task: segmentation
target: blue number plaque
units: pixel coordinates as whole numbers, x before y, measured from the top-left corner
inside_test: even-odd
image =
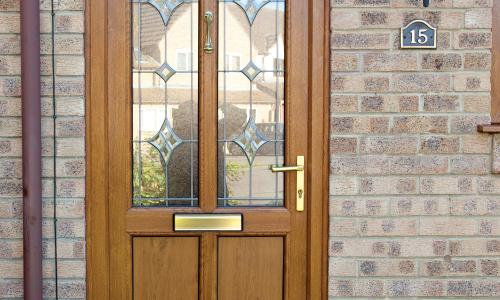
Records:
[[[421,20],[414,20],[406,26],[401,29],[401,49],[417,49],[421,48],[426,49],[437,49],[437,29],[433,27],[425,21]]]

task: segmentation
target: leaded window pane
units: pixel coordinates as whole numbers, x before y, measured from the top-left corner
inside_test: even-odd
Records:
[[[282,173],[273,173],[268,169],[271,164],[284,164],[284,120],[285,74],[284,65],[285,55],[284,46],[285,2],[281,0],[274,1],[262,0],[220,0],[219,5],[219,24],[218,109],[218,205],[223,207],[236,206],[283,206],[284,179]],[[232,59],[237,57],[237,63]]]
[[[133,67],[132,73],[133,83],[133,206],[198,206],[198,55],[198,2],[194,0],[137,0],[132,3],[132,25],[133,47],[132,51]]]

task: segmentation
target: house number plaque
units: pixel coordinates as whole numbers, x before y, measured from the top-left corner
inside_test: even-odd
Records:
[[[437,29],[433,27],[425,21],[421,20],[414,20],[406,26],[401,29],[401,49],[437,49]]]

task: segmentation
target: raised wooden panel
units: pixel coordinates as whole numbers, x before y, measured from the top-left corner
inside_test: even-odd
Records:
[[[198,237],[135,237],[133,240],[134,300],[193,300],[198,299],[198,257],[199,241]]]
[[[274,300],[283,299],[283,283],[284,241],[283,237],[220,237],[218,243],[218,300],[253,300],[257,299]]]

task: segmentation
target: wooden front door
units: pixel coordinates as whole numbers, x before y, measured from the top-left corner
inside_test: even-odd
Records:
[[[103,268],[108,276],[90,274],[89,295],[98,299],[203,299],[210,300],[263,299],[318,299],[324,296],[325,232],[324,213],[326,184],[325,135],[324,67],[311,59],[315,51],[324,59],[325,49],[312,40],[312,16],[324,16],[324,12],[312,9],[315,1],[293,0],[110,0],[103,4],[94,4],[89,23],[93,33],[89,69],[89,96],[103,100],[100,109],[89,108],[90,144],[88,197],[93,201],[89,210],[90,268]],[[100,214],[105,224],[92,223],[93,214]],[[109,284],[105,291],[97,291],[102,279]],[[99,125],[100,130],[93,132],[92,125]],[[106,28],[105,32],[93,32],[99,28]],[[103,47],[95,46],[101,40]]]

